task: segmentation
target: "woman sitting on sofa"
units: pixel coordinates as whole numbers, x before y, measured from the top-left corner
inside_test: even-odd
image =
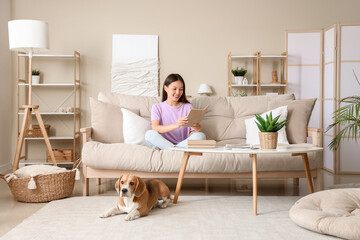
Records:
[[[153,105],[151,113],[151,120],[152,130],[146,131],[145,140],[149,147],[157,147],[161,149],[168,149],[174,147],[174,146],[187,147],[187,140],[205,140],[206,138],[205,134],[201,132],[201,128],[200,124],[195,124],[191,127],[184,127],[187,123],[187,116],[192,106],[186,98],[185,89],[185,83],[182,77],[178,74],[170,74],[165,80],[163,88],[162,101],[163,102]]]

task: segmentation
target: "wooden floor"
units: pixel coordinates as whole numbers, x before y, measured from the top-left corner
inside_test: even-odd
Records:
[[[252,196],[252,179],[184,179],[181,192],[178,200],[181,201],[181,195],[233,195]],[[21,203],[14,200],[5,181],[1,180],[0,183],[0,237],[46,204],[47,203]],[[295,186],[292,179],[279,179],[275,180],[269,179],[264,180],[258,180],[258,195],[267,196],[303,196],[308,195],[309,191],[306,179],[300,179],[299,184]],[[360,183],[360,175],[334,175],[325,171],[321,171],[321,177],[323,181],[323,189],[328,189],[337,184]],[[91,178],[89,186],[90,196],[99,195],[111,195],[115,196],[116,192],[114,186],[116,179],[111,179],[103,180],[101,185],[97,185],[95,180]],[[76,182],[72,196],[82,196],[82,179]],[[177,179],[162,179],[169,187],[174,196]]]

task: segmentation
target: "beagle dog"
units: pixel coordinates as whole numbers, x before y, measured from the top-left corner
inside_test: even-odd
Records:
[[[120,197],[116,206],[112,208],[100,215],[101,218],[105,218],[110,216],[125,213],[129,213],[125,218],[126,221],[130,221],[143,216],[147,216],[149,211],[153,208],[158,206],[161,208],[166,208],[171,199],[170,195],[170,191],[168,187],[161,181],[156,179],[143,181],[142,179],[136,176],[132,175],[122,175],[117,181],[115,185],[116,190]],[[163,200],[160,204],[158,200]]]

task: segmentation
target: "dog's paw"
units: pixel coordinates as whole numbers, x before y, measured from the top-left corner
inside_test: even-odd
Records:
[[[167,207],[168,203],[166,202],[162,202],[164,203],[159,204],[159,207],[163,209]]]
[[[162,204],[161,202],[159,205],[159,207],[163,209],[167,207],[171,199],[172,198],[163,198]]]
[[[103,213],[98,216],[101,218],[106,218],[110,216],[110,215],[107,214],[107,213]]]
[[[136,217],[135,217],[130,214],[129,214],[125,217],[125,221],[130,221],[135,220]]]

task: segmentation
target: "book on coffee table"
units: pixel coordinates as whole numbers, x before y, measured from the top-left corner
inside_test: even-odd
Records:
[[[209,106],[208,104],[204,109],[194,109],[196,108],[191,109],[189,113],[188,114],[187,119],[188,123],[186,125],[182,125],[186,127],[191,127],[195,124],[200,123],[204,116]]]
[[[188,148],[215,148],[216,146],[216,141],[214,140],[188,140]]]

